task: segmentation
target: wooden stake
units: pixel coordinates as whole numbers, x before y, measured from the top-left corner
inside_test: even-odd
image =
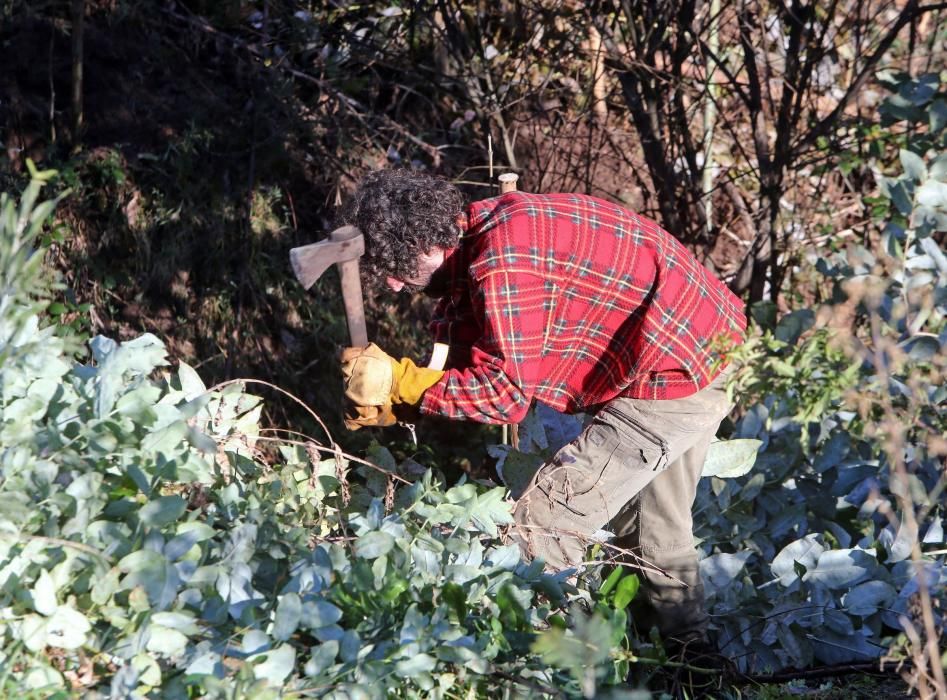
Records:
[[[498,177],[501,194],[517,191],[517,182],[519,176],[515,173],[509,172],[498,175]],[[505,444],[510,444],[514,449],[518,449],[518,425],[513,423],[511,427],[507,424],[502,424],[502,442]]]
[[[500,192],[502,194],[509,192],[517,191],[517,182],[519,176],[515,173],[504,173],[498,176]]]

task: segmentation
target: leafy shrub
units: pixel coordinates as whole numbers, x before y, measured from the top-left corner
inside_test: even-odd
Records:
[[[5,274],[0,314],[0,683],[3,695],[27,693],[46,698],[72,689],[112,697],[273,697],[287,691],[331,697],[438,697],[465,692],[481,696],[507,685],[518,696],[594,692],[598,681],[622,681],[609,652],[624,633],[628,592],[596,616],[559,614],[576,590],[542,571],[541,563],[523,564],[517,545],[503,542],[501,529],[512,521],[504,490],[463,482],[446,489],[428,469],[410,484],[384,447],[373,451],[386,470],[310,440],[279,440],[277,459],[266,458],[262,446],[269,444],[258,424],[262,404],[239,381],[208,390],[188,365],[169,372],[163,343],[149,334],[121,344],[100,336],[92,339],[90,363],[75,363],[68,342],[42,321],[42,251],[30,250],[54,203],[35,204],[45,173],[30,184],[17,209],[7,194],[0,199],[0,248]],[[590,630],[610,641],[575,679],[543,660]],[[555,634],[536,639],[555,619]]]
[[[944,105],[926,79],[903,78],[882,111],[887,116],[902,114],[931,125],[899,152],[903,173],[894,179],[877,174],[889,217],[874,247],[855,246],[831,257],[811,250],[811,263],[823,276],[831,302],[815,310],[797,310],[751,339],[743,351],[744,367],[733,390],[749,406],[734,435],[763,441],[755,471],[738,481],[704,480],[698,499],[698,532],[706,556],[701,565],[715,617],[719,647],[746,669],[779,668],[875,659],[890,651],[900,657],[907,638],[922,628],[919,606],[927,593],[942,596],[947,578],[943,530],[947,415],[943,405],[947,397],[947,259],[934,236],[947,230],[947,153],[943,153]],[[942,613],[932,610],[934,635],[943,625]],[[920,156],[931,148],[935,156],[928,163]],[[940,659],[923,659],[924,664],[941,664]]]

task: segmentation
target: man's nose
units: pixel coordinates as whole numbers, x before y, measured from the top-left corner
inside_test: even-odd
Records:
[[[386,283],[392,291],[399,292],[404,286],[404,282],[398,279],[389,276],[386,279]]]

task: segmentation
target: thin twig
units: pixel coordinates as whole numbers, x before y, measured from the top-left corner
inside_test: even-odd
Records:
[[[96,557],[106,562],[111,564],[113,559],[99,550],[83,543],[59,538],[20,533],[0,532],[0,538],[11,538],[23,542],[32,540],[39,541],[52,546],[61,546],[73,549]]]
[[[277,442],[282,444],[295,445],[313,449],[328,454],[339,455],[353,462],[365,465],[405,484],[409,485],[413,483],[397,474],[371,462],[354,456],[334,447],[329,447],[312,443],[286,439],[278,437],[255,436],[255,439],[264,441]]]
[[[242,378],[237,378],[219,383],[209,388],[208,392],[218,391],[227,386],[238,383],[250,383],[263,385],[280,392],[300,405],[307,411],[326,433],[331,444],[336,444],[331,434],[327,427],[320,417],[304,402],[300,398],[276,385],[263,380]]]

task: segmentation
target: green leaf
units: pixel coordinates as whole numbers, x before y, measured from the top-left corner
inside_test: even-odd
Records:
[[[503,525],[513,523],[511,504],[505,500],[505,488],[495,488],[478,496],[471,513],[472,523],[481,531],[493,537],[498,537],[497,525]]]
[[[298,628],[302,619],[302,602],[300,596],[296,593],[285,593],[280,598],[274,618],[271,634],[277,641],[286,641]]]
[[[943,99],[936,99],[931,104],[929,111],[929,122],[932,135],[936,135],[947,126],[947,102]]]
[[[589,616],[574,608],[572,614],[575,624],[573,631],[567,631],[554,627],[539,634],[531,647],[532,652],[540,655],[547,664],[567,670],[580,683],[585,697],[594,697],[596,693],[596,679],[601,671],[598,667],[610,657],[612,647],[613,631],[611,623],[599,614]]]
[[[502,585],[496,595],[496,601],[500,611],[500,620],[506,628],[513,630],[518,630],[526,626],[527,622],[526,613],[523,605],[516,594],[516,589],[510,584]]]
[[[357,538],[355,542],[354,548],[356,556],[367,559],[373,559],[387,554],[393,548],[395,541],[393,537],[386,532],[380,531],[371,531]]]
[[[913,152],[906,149],[900,149],[899,154],[901,163],[906,175],[916,181],[920,183],[924,182],[927,178],[927,169],[922,158]]]
[[[82,613],[67,605],[63,605],[58,607],[54,613],[48,620],[46,626],[46,644],[65,649],[77,649],[85,643],[87,634],[91,629],[91,625],[87,618]]]
[[[606,596],[613,590],[625,572],[624,567],[619,565],[614,568],[599,589],[599,595],[604,598]]]
[[[736,478],[749,472],[753,467],[756,461],[758,450],[763,445],[762,441],[755,439],[734,439],[725,441],[715,441],[710,444],[701,474],[702,477]]]
[[[413,678],[421,673],[426,673],[432,671],[435,667],[437,662],[435,658],[427,654],[421,653],[399,661],[395,665],[395,673],[404,678]]]
[[[150,652],[169,657],[177,656],[184,653],[188,643],[188,639],[186,635],[175,629],[164,627],[160,625],[153,624],[148,627],[149,638],[146,647]]]
[[[942,182],[938,180],[928,179],[917,191],[916,197],[918,204],[933,209],[943,209],[947,210],[947,182]]]
[[[187,503],[182,497],[175,495],[163,496],[149,502],[139,510],[139,518],[144,525],[158,529],[162,528],[178,520],[185,511]]]
[[[48,616],[53,614],[58,607],[55,585],[52,578],[44,568],[38,576],[31,593],[33,601],[33,607],[37,612]]]
[[[302,605],[300,623],[303,627],[314,630],[333,625],[341,619],[343,615],[342,610],[327,601],[320,599],[306,600]]]
[[[467,615],[467,597],[466,592],[463,587],[453,582],[448,582],[444,587],[441,595],[451,608],[457,618],[458,622],[463,623]]]
[[[614,601],[614,608],[618,610],[624,610],[632,601],[635,597],[640,587],[640,582],[638,576],[634,574],[629,574],[621,579],[617,586]]]
[[[870,575],[873,570],[877,568],[877,560],[866,551],[855,549],[828,550],[820,554],[815,567],[809,567],[803,579],[810,583],[819,583],[830,588],[844,588],[854,585]]]
[[[284,644],[279,647],[250,657],[247,662],[254,663],[253,671],[256,678],[277,686],[281,685],[294,669],[296,652],[290,644]]]

